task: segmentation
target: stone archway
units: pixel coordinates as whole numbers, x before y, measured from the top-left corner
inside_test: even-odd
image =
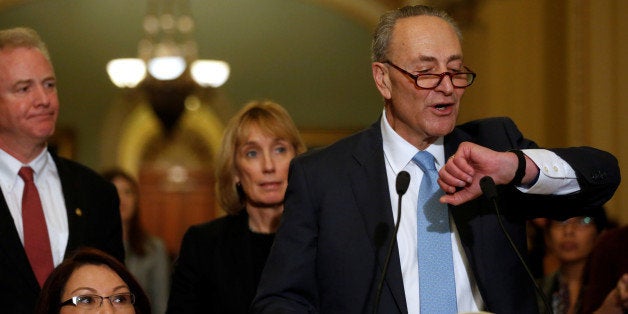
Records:
[[[141,97],[127,95],[115,105],[109,118],[107,137],[112,147],[110,155],[114,155],[114,165],[127,171],[136,177],[140,185],[140,218],[147,231],[162,238],[171,255],[176,256],[184,233],[189,226],[211,220],[224,214],[217,204],[214,194],[214,157],[220,146],[224,125],[224,118],[213,108],[226,107],[225,102],[219,97],[206,97],[190,96],[186,102],[186,110],[180,119],[177,128],[170,134],[164,134],[159,122],[149,106]],[[114,122],[116,117],[122,117]]]

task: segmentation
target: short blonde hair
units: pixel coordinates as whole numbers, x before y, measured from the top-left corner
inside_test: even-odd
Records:
[[[9,29],[0,30],[0,50],[7,48],[36,48],[44,55],[46,59],[50,62],[50,56],[46,45],[36,31],[30,28],[24,27],[17,27]]]
[[[252,126],[258,127],[262,132],[284,139],[291,143],[297,155],[304,152],[306,148],[294,123],[287,111],[276,102],[267,101],[252,101],[246,104],[228,123],[223,136],[221,149],[217,157],[216,178],[216,193],[223,209],[230,214],[236,214],[244,208],[245,196],[241,188],[236,186],[235,178],[236,174],[235,158],[237,150],[247,139]]]

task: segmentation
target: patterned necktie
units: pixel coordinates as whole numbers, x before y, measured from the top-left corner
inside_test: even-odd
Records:
[[[29,167],[23,167],[17,172],[24,182],[24,188],[22,200],[22,213],[24,236],[24,247],[33,271],[41,288],[48,276],[54,268],[48,232],[46,222],[38,192],[33,180],[33,170]]]
[[[421,169],[424,174],[420,186],[417,211],[417,248],[419,272],[420,310],[422,314],[443,313],[457,313],[456,293],[454,276],[451,238],[447,205],[439,202],[439,198],[444,194],[437,183],[438,173],[435,167],[435,161],[433,155],[426,151],[419,151],[412,159]]]

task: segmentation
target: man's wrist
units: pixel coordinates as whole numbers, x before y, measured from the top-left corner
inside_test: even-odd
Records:
[[[525,176],[526,172],[526,160],[525,156],[522,151],[517,149],[507,151],[513,153],[517,156],[518,161],[518,165],[513,178],[508,184],[508,185],[512,185],[517,186],[522,184],[522,181]]]

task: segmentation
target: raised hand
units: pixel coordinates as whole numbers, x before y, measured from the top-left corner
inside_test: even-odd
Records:
[[[476,144],[468,142],[462,142],[455,154],[448,159],[446,163],[439,172],[438,184],[446,193],[439,201],[454,205],[458,205],[474,199],[482,194],[479,184],[480,179],[486,176],[491,176],[497,185],[511,183],[519,164],[517,156],[511,152],[498,152]],[[538,169],[534,163],[526,156],[526,173],[523,182],[528,182],[538,174]]]

